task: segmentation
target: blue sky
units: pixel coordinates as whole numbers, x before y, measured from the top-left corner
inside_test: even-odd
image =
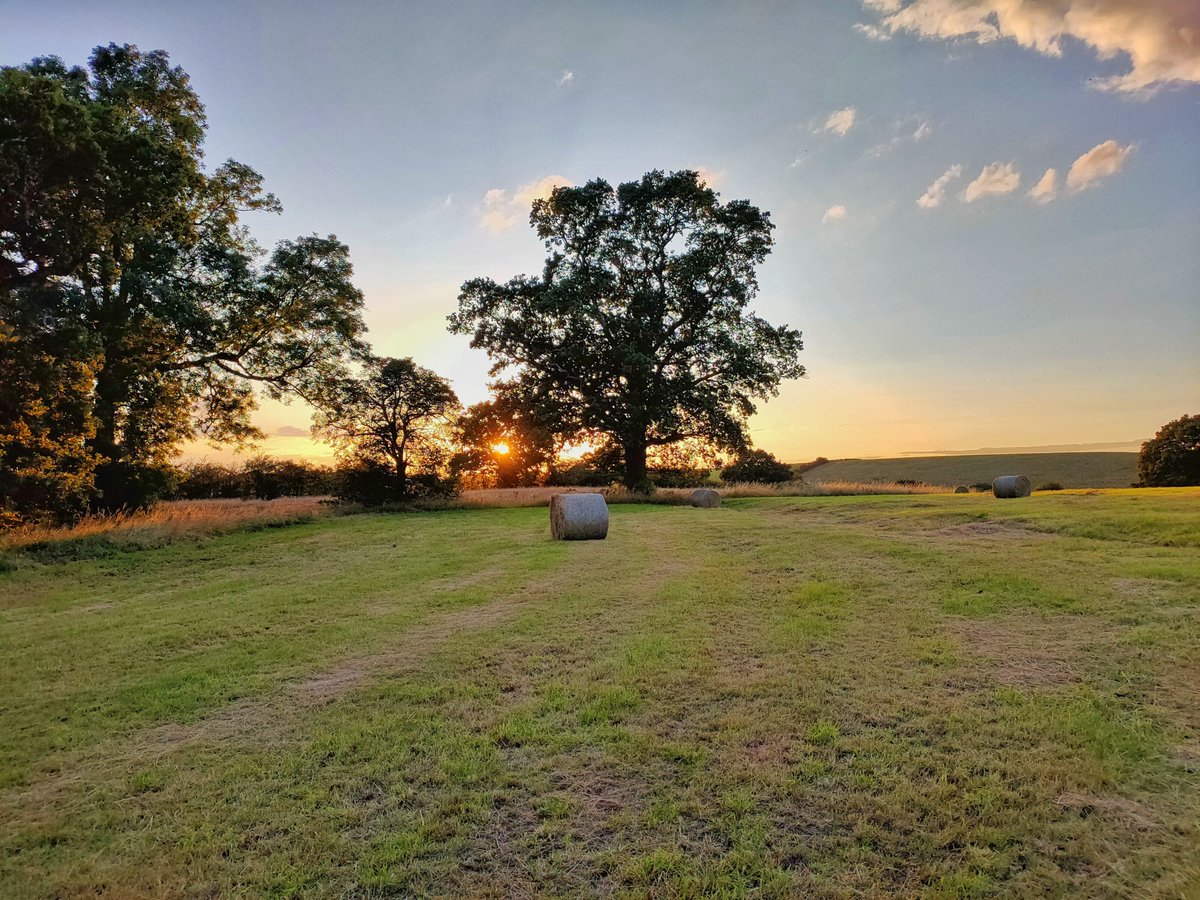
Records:
[[[351,247],[374,345],[384,355],[409,355],[451,377],[464,402],[486,396],[486,358],[443,330],[464,279],[538,271],[543,249],[525,222],[528,200],[553,183],[634,179],[650,168],[700,168],[725,198],[747,198],[773,215],[777,248],[761,272],[760,313],[805,331],[807,378],[788,385],[753,421],[754,441],[788,459],[892,454],[905,451],[1142,440],[1169,419],[1200,410],[1200,5],[1191,0],[1057,0],[1040,4],[986,0],[833,0],[799,3],[209,3],[1,2],[0,63],[17,64],[48,53],[81,63],[95,44],[118,41],[167,50],[189,73],[209,112],[208,159],[234,157],[257,168],[284,204],[284,215],[249,220],[263,243],[310,232],[335,233]],[[308,425],[304,409],[265,404],[257,420],[267,430]],[[267,444],[274,452],[305,452],[307,439],[277,437]],[[1051,167],[1055,191],[1029,196]]]

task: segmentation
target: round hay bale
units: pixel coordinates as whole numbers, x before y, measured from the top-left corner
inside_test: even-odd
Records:
[[[609,519],[607,505],[603,496],[597,493],[553,494],[550,505],[551,534],[555,540],[595,540],[604,539],[607,535]]]
[[[715,508],[720,506],[721,502],[721,497],[717,491],[710,489],[697,489],[691,494],[690,501],[691,506],[699,508]]]
[[[1031,496],[1031,482],[1025,475],[1008,475],[996,478],[992,484],[993,493],[996,498],[1006,499]]]
[[[964,494],[969,493],[969,488],[963,485],[959,485],[955,487],[953,494]]]

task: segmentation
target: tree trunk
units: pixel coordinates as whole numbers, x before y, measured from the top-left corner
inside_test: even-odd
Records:
[[[624,448],[624,455],[625,469],[624,484],[627,489],[642,491],[646,490],[648,479],[647,456],[647,441],[644,432],[626,441]]]

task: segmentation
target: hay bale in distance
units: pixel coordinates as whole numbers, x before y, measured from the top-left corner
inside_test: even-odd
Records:
[[[959,485],[955,487],[953,494],[964,494],[969,493],[969,488],[963,485]]]
[[[597,493],[553,494],[550,505],[551,534],[555,540],[600,540],[607,536],[609,518],[607,505],[603,496]]]
[[[697,489],[691,494],[690,501],[691,506],[699,508],[715,508],[720,506],[721,502],[721,497],[717,491],[710,489]]]
[[[1031,496],[1031,482],[1025,475],[1008,475],[996,478],[993,483],[993,493],[996,498],[1006,499]]]

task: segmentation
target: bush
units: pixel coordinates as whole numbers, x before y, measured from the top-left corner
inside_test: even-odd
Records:
[[[728,483],[780,483],[795,480],[796,477],[791,467],[781,462],[771,453],[761,450],[749,450],[740,455],[736,461],[722,472],[722,480]]]
[[[814,469],[829,463],[828,457],[819,456],[809,462],[797,464],[791,467],[793,471],[796,475],[800,475]]]
[[[649,473],[651,482],[657,487],[672,488],[681,488],[698,487],[708,483],[711,475],[711,470],[706,468],[672,467],[662,467],[660,468],[652,468]]]
[[[235,468],[215,463],[201,461],[183,464],[177,467],[177,481],[171,499],[200,500],[234,498],[246,495],[244,472]]]
[[[171,499],[229,499],[234,498],[270,500],[284,497],[328,495],[336,492],[334,472],[330,468],[301,461],[277,459],[265,456],[256,456],[239,467],[201,461],[179,465],[175,471],[175,485],[170,495]]]
[[[336,470],[334,495],[339,501],[357,503],[370,507],[405,504],[423,498],[448,499],[459,493],[456,479],[443,477],[435,473],[410,474],[403,480],[389,467],[373,461],[359,461],[342,465]]]
[[[1038,491],[1058,491],[1063,490],[1063,486],[1057,482],[1047,482],[1040,485],[1035,489]]]
[[[1182,417],[1163,426],[1154,438],[1142,444],[1138,465],[1140,484],[1144,486],[1191,486],[1200,485],[1200,414]]]
[[[123,459],[103,462],[97,467],[95,480],[98,496],[95,506],[99,509],[107,512],[148,508],[160,499],[170,496],[176,482],[176,471],[171,465]]]
[[[619,481],[621,476],[617,470],[597,467],[586,461],[580,461],[564,468],[552,471],[545,482],[549,486],[594,487],[607,487]]]

